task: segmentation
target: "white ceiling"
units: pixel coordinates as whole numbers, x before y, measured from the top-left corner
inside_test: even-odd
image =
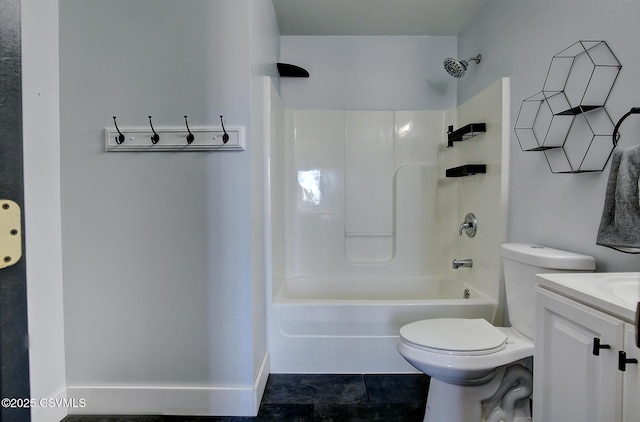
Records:
[[[489,0],[272,0],[276,13],[281,35],[413,35],[456,36]]]

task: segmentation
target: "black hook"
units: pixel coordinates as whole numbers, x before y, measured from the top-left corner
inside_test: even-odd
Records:
[[[223,144],[226,144],[229,140],[229,136],[226,131],[224,127],[223,118],[222,114],[221,116],[220,114],[220,118],[223,131],[224,132],[223,137]]]
[[[184,117],[185,121],[186,129],[187,127],[188,134],[186,138],[187,142],[189,145],[194,141],[195,137],[191,132],[189,128],[187,120],[187,116],[185,115]]]
[[[160,136],[156,132],[153,126],[152,121],[152,116],[149,116],[149,120],[150,124],[153,134],[153,136],[151,136],[151,140],[154,145],[157,144],[160,138]]]
[[[121,132],[120,131],[117,125],[116,118],[116,116],[113,116],[114,124],[117,131],[119,135],[115,138],[115,140],[116,144],[120,145],[121,144],[125,141],[125,137],[123,133]]]

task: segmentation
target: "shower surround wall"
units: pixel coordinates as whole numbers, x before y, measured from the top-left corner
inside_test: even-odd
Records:
[[[439,111],[367,111],[287,110],[285,120],[288,171],[285,177],[286,190],[286,236],[287,274],[330,277],[379,276],[415,276],[442,272],[438,253],[426,254],[438,250],[435,233],[439,225],[435,220],[438,165],[438,142],[443,133],[444,113]]]
[[[509,176],[510,126],[510,78],[505,77],[492,84],[456,108],[456,116],[447,123],[457,128],[472,122],[485,122],[487,126],[486,133],[462,142],[457,142],[453,148],[445,149],[442,165],[446,168],[467,164],[487,164],[487,174],[457,178],[449,178],[441,179],[443,192],[450,191],[449,195],[454,197],[455,221],[454,230],[448,230],[443,239],[453,240],[456,258],[473,258],[474,266],[468,271],[463,268],[453,271],[461,281],[472,283],[476,288],[494,298],[500,298],[495,323],[501,324],[503,316],[503,280],[501,254],[501,244],[507,240]],[[478,227],[475,238],[468,238],[464,233],[460,238],[458,228],[468,212],[473,212],[478,220]],[[442,210],[446,213],[446,205]],[[450,259],[447,263],[450,269]]]
[[[267,194],[272,274],[269,345],[273,372],[405,372],[414,370],[394,352],[398,328],[410,318],[446,316],[483,317],[497,323],[502,322],[502,309],[498,302],[502,287],[499,249],[505,238],[506,177],[500,164],[509,155],[506,146],[509,139],[503,105],[508,103],[508,79],[502,79],[459,108],[451,110],[297,110],[284,107],[274,89],[271,93],[271,131],[268,152],[269,168]],[[446,149],[446,126],[461,126],[472,121],[487,122],[487,133]],[[445,168],[470,163],[487,163],[487,174],[453,179],[444,177]],[[475,212],[480,223],[476,238],[458,237],[458,228],[467,212]],[[466,284],[473,293],[468,309],[456,307],[465,303],[447,295],[447,279],[450,285]],[[452,270],[452,258],[473,258],[474,268]],[[417,297],[439,284],[431,305]],[[425,304],[408,315],[398,310]],[[412,283],[417,283],[417,294],[406,294]],[[489,308],[471,308],[472,303],[488,303]],[[330,292],[332,284],[349,297]],[[449,303],[449,311],[437,307]],[[347,315],[343,321],[334,315]]]

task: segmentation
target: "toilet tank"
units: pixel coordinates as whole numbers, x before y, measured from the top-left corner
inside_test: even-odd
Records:
[[[578,272],[593,272],[595,268],[595,261],[593,257],[537,245],[514,243],[502,244],[502,255],[505,284],[505,291],[508,316],[512,327],[529,338],[534,339],[535,325],[535,292],[536,274],[549,273]]]

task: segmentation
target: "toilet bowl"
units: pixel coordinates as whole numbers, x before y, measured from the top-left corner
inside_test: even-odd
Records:
[[[509,327],[494,327],[483,319],[465,319],[445,318],[419,321],[403,326],[400,331],[400,339],[397,347],[400,354],[416,368],[432,377],[451,384],[460,385],[479,385],[484,384],[494,377],[496,368],[533,356],[534,342]]]
[[[498,400],[488,409],[482,407],[482,402],[492,396],[503,385],[502,380],[507,368],[517,363],[523,363],[530,368],[534,346],[533,341],[510,327],[494,327],[483,319],[430,319],[416,322],[403,326],[400,331],[398,351],[408,362],[431,378],[424,421],[484,421],[494,408],[502,403]],[[519,414],[518,421],[530,421],[530,407],[528,402],[522,402],[513,412]],[[528,380],[532,379],[531,371],[528,369]],[[527,396],[532,393],[529,389]]]
[[[530,404],[535,323],[534,290],[536,274],[554,272],[589,272],[595,270],[595,261],[592,257],[535,245],[521,244],[504,244],[502,248],[506,295],[512,327],[496,327],[483,319],[446,318],[417,321],[401,327],[397,350],[413,366],[431,377],[424,421],[429,422],[531,421]]]

